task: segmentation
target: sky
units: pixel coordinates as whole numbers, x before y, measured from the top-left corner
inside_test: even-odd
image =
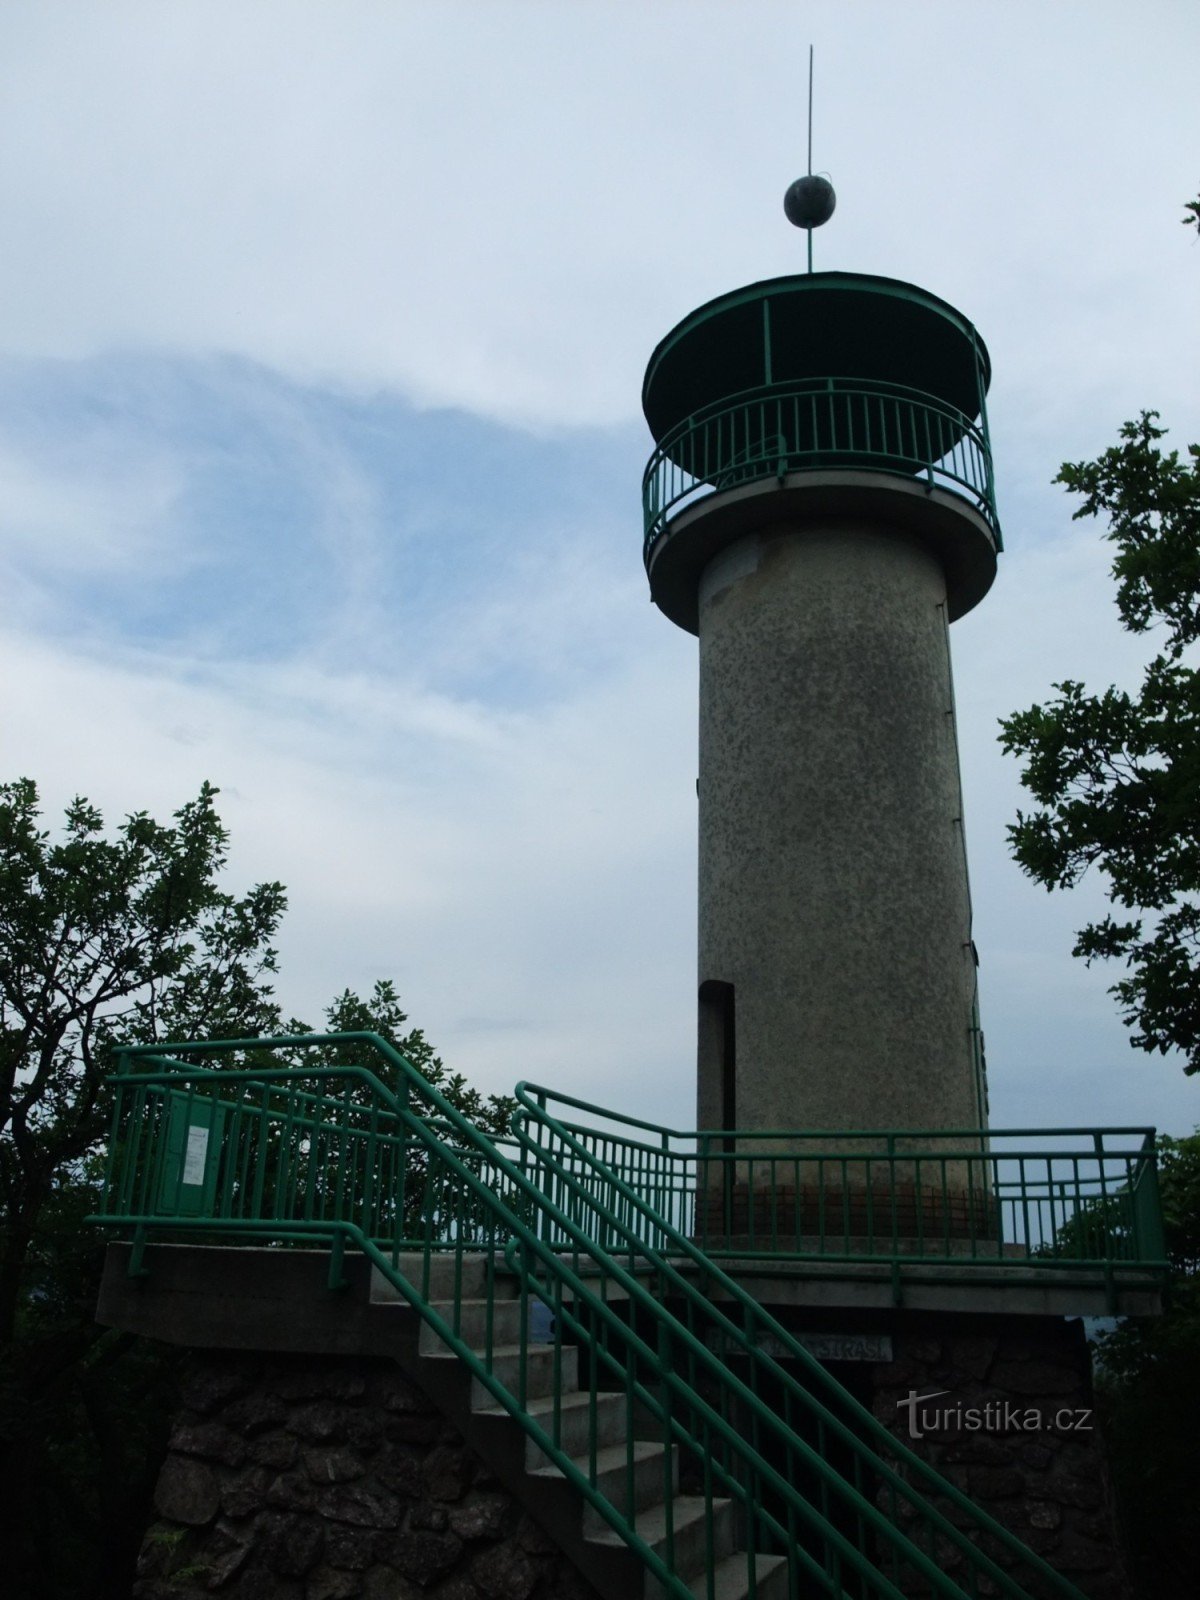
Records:
[[[1061,461],[1095,457],[1142,407],[1158,408],[1177,446],[1200,437],[1196,376],[1200,243],[1179,221],[1198,188],[1200,12],[1187,0],[773,3],[769,0],[172,0],[4,0],[0,19],[0,777],[34,776],[52,821],[73,794],[89,795],[113,822],[138,809],[166,818],[211,779],[232,836],[229,888],[280,878],[290,889],[278,991],[286,1010],[315,1022],[336,992],[394,978],[409,1013],[453,1067],[490,1092],[526,1079],[683,1128],[695,1111],[696,644],[652,608],[641,563],[640,477],[652,444],[638,405],[645,360],[674,322],[716,293],[804,267],[804,239],[782,216],[782,192],[805,168],[807,48],[817,52],[813,164],[836,184],[837,214],[814,239],[816,265],[911,280],[961,308],[988,341],[994,374],[989,407],[1005,553],[993,593],[952,630],[968,843],[994,1126],[1152,1124],[1179,1134],[1200,1123],[1200,1086],[1175,1061],[1132,1050],[1107,988],[1119,974],[1072,959],[1073,932],[1104,905],[1101,884],[1048,896],[1010,861],[1004,832],[1021,802],[1017,764],[998,749],[997,719],[1042,699],[1061,678],[1134,686],[1149,646],[1120,632],[1101,532],[1052,481]]]

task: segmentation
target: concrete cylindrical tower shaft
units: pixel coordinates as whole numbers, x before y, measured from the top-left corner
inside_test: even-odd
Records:
[[[867,522],[842,526],[815,519],[747,535],[712,558],[700,582],[699,970],[702,982],[732,985],[737,1060],[731,1103],[723,1049],[705,1029],[699,1059],[699,1125],[764,1129],[980,1126],[972,1031],[975,987],[949,665],[945,580],[936,558],[918,541]]]
[[[658,347],[646,379],[645,406],[660,445],[647,473],[647,564],[654,599],[674,621],[698,634],[700,651],[698,1126],[755,1130],[980,1128],[987,1124],[947,624],[987,592],[999,544],[982,412],[988,358],[971,325],[951,308],[909,285],[830,274],[756,285],[695,312]]]

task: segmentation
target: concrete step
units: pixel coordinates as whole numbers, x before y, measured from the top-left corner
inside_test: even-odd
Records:
[[[717,1564],[712,1571],[711,1586],[706,1572],[689,1583],[690,1592],[698,1600],[750,1600],[750,1561],[745,1551],[738,1551]],[[758,1555],[754,1558],[755,1600],[787,1600],[789,1571],[787,1558],[781,1556]],[[662,1590],[651,1579],[647,1579],[646,1596],[661,1596]]]
[[[595,1421],[597,1450],[623,1442],[626,1436],[626,1404],[624,1395],[616,1392],[600,1392],[595,1396],[594,1413],[590,1395],[582,1389],[563,1393],[558,1400],[558,1441],[567,1456],[587,1458],[593,1415]],[[553,1438],[555,1434],[555,1396],[551,1394],[530,1401],[525,1410]],[[526,1440],[525,1466],[530,1471],[550,1463],[532,1438]],[[500,1406],[490,1405],[477,1410],[480,1416],[498,1415],[506,1417],[510,1414]]]
[[[471,1349],[483,1352],[489,1343],[489,1300],[482,1299],[464,1299],[460,1302],[457,1321],[460,1335]],[[490,1341],[492,1348],[518,1344],[520,1340],[522,1309],[521,1301],[506,1299],[490,1302]],[[422,1355],[441,1348],[437,1335],[429,1325],[423,1323],[420,1335],[420,1348]],[[433,1300],[432,1307],[450,1326],[455,1326],[455,1306],[453,1301]],[[524,1309],[527,1316],[530,1308],[528,1303]]]
[[[461,1258],[461,1279],[454,1252],[433,1253],[429,1259],[428,1297],[432,1300],[451,1300],[459,1293],[468,1298],[484,1298],[488,1292],[489,1278],[494,1283],[494,1295],[499,1299],[512,1299],[516,1292],[516,1280],[511,1275],[503,1276],[493,1271],[494,1258],[483,1252],[464,1253]],[[426,1261],[421,1252],[400,1253],[397,1265],[400,1273],[419,1291],[423,1290]],[[372,1268],[370,1298],[376,1303],[406,1298],[377,1268]]]
[[[524,1352],[526,1382],[525,1395],[527,1401],[553,1395],[556,1385],[555,1349],[551,1346],[527,1345]],[[520,1397],[521,1346],[516,1345],[496,1347],[491,1354],[490,1370],[512,1395]],[[561,1351],[561,1388],[565,1393],[578,1390],[578,1350],[573,1347],[563,1347]],[[492,1394],[478,1379],[473,1377],[469,1402],[472,1411],[494,1407],[496,1402]],[[427,1359],[442,1359],[437,1350],[432,1350]],[[444,1350],[444,1358],[457,1359],[452,1352]]]
[[[551,1344],[520,1343],[522,1308],[518,1297],[502,1293],[491,1301],[491,1369],[510,1394],[518,1395],[522,1360],[526,1375],[526,1412],[553,1436],[556,1421],[560,1445],[585,1476],[591,1471],[590,1433],[594,1422],[596,1485],[605,1498],[631,1520],[638,1535],[665,1561],[667,1552],[668,1503],[673,1530],[674,1567],[696,1600],[750,1600],[751,1558],[735,1549],[734,1503],[678,1495],[677,1452],[671,1451],[669,1480],[664,1469],[668,1450],[655,1439],[627,1439],[626,1396],[602,1390],[593,1397],[578,1388],[578,1349],[566,1345],[557,1353]],[[490,1257],[465,1255],[459,1268],[451,1256],[430,1261],[431,1299],[441,1317],[454,1327],[456,1272],[463,1290],[457,1316],[460,1336],[469,1347],[482,1354],[488,1340]],[[754,1559],[755,1600],[788,1600],[788,1564],[785,1558],[760,1555]],[[581,1497],[576,1538],[582,1536],[583,1548],[622,1549],[625,1543]],[[526,1435],[524,1468],[529,1479],[549,1480],[565,1476]],[[472,1413],[506,1418],[513,1429],[519,1426],[476,1377],[472,1379],[469,1402]],[[421,1359],[454,1362],[457,1358],[423,1322],[418,1336]],[[401,1257],[400,1270],[420,1286],[424,1257]],[[404,1298],[377,1273],[371,1298],[384,1301]],[[661,1586],[646,1574],[639,1600],[661,1600]],[[672,1491],[669,1503],[663,1499],[668,1480]]]
[[[609,1445],[595,1452],[595,1485],[608,1501],[622,1514],[645,1509],[663,1501],[667,1490],[668,1452],[661,1444],[636,1440]],[[591,1505],[585,1502],[583,1513],[583,1530],[585,1535],[604,1532],[608,1526]],[[669,1457],[669,1493],[673,1497],[677,1490],[677,1472],[674,1451]],[[574,1464],[585,1477],[592,1471],[590,1452],[574,1458]],[[528,1475],[542,1477],[562,1475],[558,1466],[547,1464],[536,1468]]]
[[[671,1503],[674,1528],[675,1571],[688,1582],[705,1575],[708,1559],[707,1526],[709,1519],[708,1505],[702,1497],[676,1496]],[[732,1501],[715,1499],[711,1504],[712,1540],[712,1559],[715,1567],[734,1552],[734,1522]],[[668,1544],[666,1503],[660,1502],[636,1514],[635,1531],[661,1558],[666,1559]],[[590,1536],[588,1542],[603,1545],[617,1545],[624,1543],[614,1531],[608,1530]],[[646,1594],[652,1593],[648,1582]]]

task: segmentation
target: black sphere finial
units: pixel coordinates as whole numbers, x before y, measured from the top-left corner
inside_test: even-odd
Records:
[[[836,204],[836,195],[831,182],[823,176],[810,174],[794,181],[786,191],[783,204],[787,218],[796,228],[811,229],[822,225],[832,217]]]

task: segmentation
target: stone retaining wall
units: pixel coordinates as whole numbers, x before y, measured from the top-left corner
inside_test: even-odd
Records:
[[[234,1600],[500,1600],[595,1600],[595,1594],[430,1404],[388,1361],[208,1353],[191,1358],[182,1388],[183,1401],[154,1497],[158,1519],[147,1532],[140,1556],[133,1600],[197,1600],[214,1594]]]
[[[1122,1559],[1104,1445],[1096,1425],[1088,1352],[1081,1322],[1049,1318],[911,1318],[901,1320],[894,1334],[894,1359],[872,1368],[874,1415],[944,1475],[1093,1600],[1126,1600],[1131,1592]],[[910,1394],[931,1395],[943,1390],[919,1409],[917,1440],[908,1428]]]
[[[182,1404],[155,1496],[158,1519],[143,1542],[133,1600],[193,1600],[212,1595],[241,1600],[595,1600],[594,1592],[422,1394],[388,1360],[211,1352],[193,1356],[182,1387]],[[834,1372],[867,1400],[883,1424],[1094,1600],[1129,1600],[1102,1442],[1094,1427],[1057,1427],[1058,1414],[1091,1408],[1090,1364],[1081,1324],[1050,1318],[902,1314],[863,1322],[860,1331],[888,1331],[892,1361],[834,1364]],[[779,1308],[799,1332],[851,1324],[847,1313],[805,1314]],[[911,1395],[932,1396],[918,1412],[915,1440],[908,1426]]]

